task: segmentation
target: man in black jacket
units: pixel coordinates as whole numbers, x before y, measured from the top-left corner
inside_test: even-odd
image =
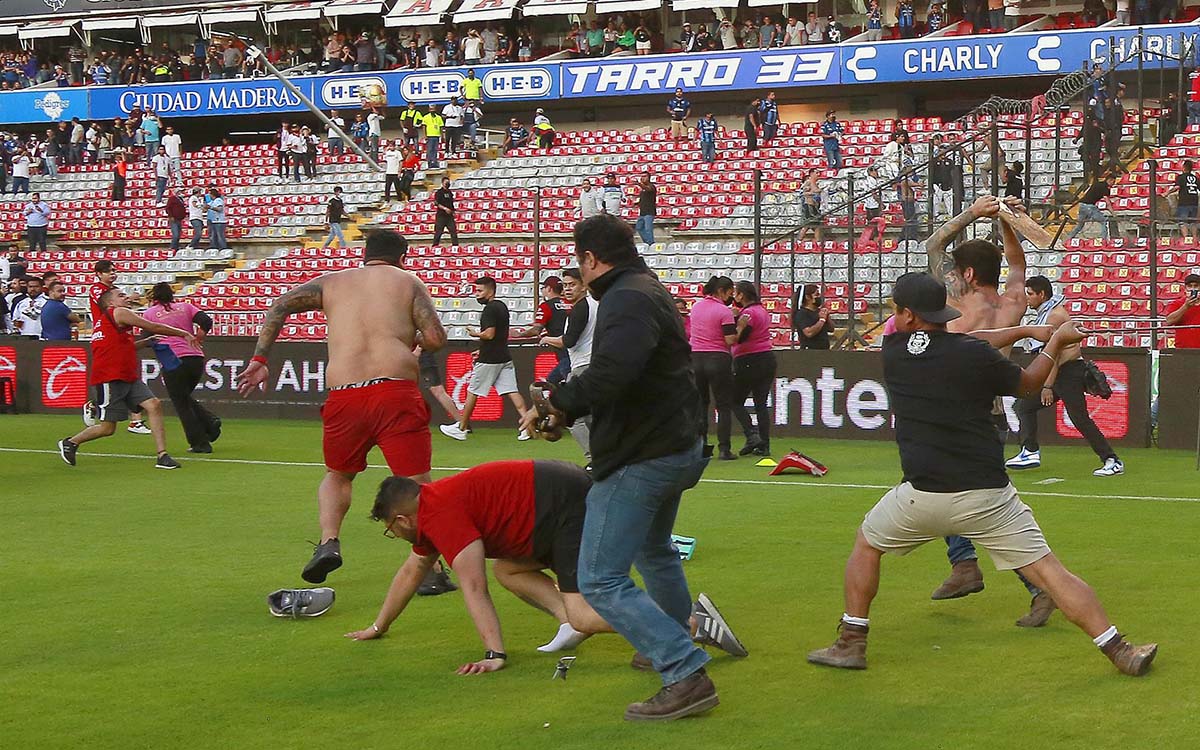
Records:
[[[638,255],[630,226],[617,216],[599,215],[577,223],[574,234],[577,259],[582,278],[599,301],[590,368],[555,389],[551,397],[551,424],[592,415],[591,442],[594,485],[589,493],[579,564],[579,584],[586,601],[639,650],[639,656],[661,674],[664,688],[649,701],[629,705],[624,715],[628,720],[673,719],[705,711],[718,704],[717,691],[703,669],[709,657],[692,643],[686,628],[692,603],[680,560],[670,538],[682,493],[697,483],[707,463],[696,430],[700,400],[691,367],[689,344],[671,296]],[[646,592],[636,586],[629,574],[635,560],[646,584]],[[526,429],[538,429],[535,409],[523,420]]]

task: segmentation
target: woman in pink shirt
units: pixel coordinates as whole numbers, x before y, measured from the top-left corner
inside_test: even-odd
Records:
[[[152,346],[162,368],[162,377],[175,410],[183,426],[192,453],[212,453],[211,443],[219,437],[221,432],[221,420],[196,400],[193,394],[203,377],[206,359],[202,350],[178,337],[159,336],[152,339]],[[175,302],[173,289],[168,282],[160,282],[153,287],[150,296],[153,303],[143,314],[146,319],[196,333],[197,339],[202,340],[212,328],[212,319],[189,302]]]
[[[731,449],[731,428],[734,384],[730,348],[736,339],[736,325],[730,306],[733,297],[734,283],[728,276],[713,276],[705,285],[703,298],[693,305],[690,314],[690,341],[695,376],[702,403],[700,432],[706,443],[706,455],[712,452],[707,443],[708,429],[711,416],[710,405],[714,401],[717,409],[718,455],[719,460],[737,460]]]
[[[740,311],[736,324],[736,342],[732,348],[734,380],[733,411],[747,439],[739,455],[770,456],[770,428],[772,417],[768,408],[768,397],[773,389],[777,366],[776,358],[772,350],[771,316],[761,304],[758,289],[750,281],[738,281],[735,287],[734,301]],[[748,395],[753,398],[757,427],[752,423],[745,402]]]

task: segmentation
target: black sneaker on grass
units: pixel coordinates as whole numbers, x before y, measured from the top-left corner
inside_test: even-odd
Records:
[[[301,575],[304,580],[310,583],[320,583],[324,582],[328,574],[341,566],[343,562],[340,550],[340,541],[336,538],[332,538],[316,546],[312,557],[309,562],[304,568]]]
[[[222,421],[220,417],[214,416],[211,422],[207,427],[206,431],[209,442],[216,442],[221,435]]]
[[[439,565],[427,573],[417,591],[418,596],[434,596],[459,590],[458,588],[451,580],[444,567]]]
[[[72,466],[76,466],[76,456],[78,449],[78,445],[74,444],[69,438],[64,438],[58,442],[58,448],[60,456],[65,463]]]
[[[155,467],[156,469],[173,470],[180,468],[182,466],[167,453],[164,452],[158,455]]]

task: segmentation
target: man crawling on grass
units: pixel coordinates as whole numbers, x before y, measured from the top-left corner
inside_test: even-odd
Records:
[[[537,650],[547,653],[574,648],[592,634],[613,631],[579,594],[577,579],[578,558],[590,478],[580,466],[546,459],[491,462],[423,486],[405,477],[389,477],[381,485],[370,517],[385,524],[385,536],[405,539],[412,544],[412,553],[395,576],[377,618],[368,628],[345,635],[358,641],[381,637],[403,611],[440,554],[458,575],[466,606],[485,648],[483,659],[461,666],[457,672],[464,675],[498,671],[506,665],[507,657],[498,616],[488,590],[485,559],[494,559],[493,572],[500,584],[531,605],[555,617],[560,623],[557,635]],[[696,642],[717,647],[739,657],[747,653],[707,596],[700,594],[690,619]],[[644,669],[650,666],[635,656],[633,666]],[[545,572],[552,569],[558,585]]]

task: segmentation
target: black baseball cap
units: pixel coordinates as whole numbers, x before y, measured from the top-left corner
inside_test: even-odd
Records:
[[[926,322],[942,324],[960,317],[962,313],[946,304],[947,297],[944,285],[925,272],[910,272],[899,277],[893,288],[893,300],[896,307],[911,310]]]

